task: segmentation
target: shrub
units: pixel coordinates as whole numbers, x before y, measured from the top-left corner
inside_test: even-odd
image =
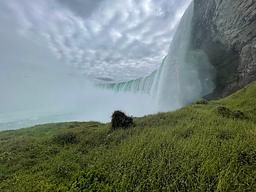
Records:
[[[228,108],[223,106],[219,106],[218,108],[217,106],[217,113],[223,117],[230,117],[232,113],[232,111]]]
[[[112,125],[112,129],[115,130],[119,128],[128,128],[134,125],[133,120],[133,118],[131,117],[126,116],[126,114],[120,111],[115,111],[112,115],[112,122],[111,120]]]
[[[232,117],[235,118],[242,119],[246,119],[246,117],[244,113],[243,112],[238,110],[239,111],[236,111],[232,112]]]
[[[225,130],[221,130],[217,133],[216,138],[222,141],[232,139],[232,135],[230,131]]]
[[[209,103],[208,100],[204,99],[202,99],[200,100],[195,102],[195,104],[203,105],[207,105]]]
[[[58,144],[64,145],[69,144],[75,144],[79,142],[79,141],[76,134],[72,132],[66,132],[68,133],[63,133],[55,136],[54,138],[54,142]]]
[[[184,130],[186,131],[181,131],[179,134],[180,137],[184,139],[190,138],[193,134],[193,130],[189,128],[189,129]]]
[[[240,151],[238,154],[237,162],[241,165],[256,165],[256,151],[254,150],[249,150],[245,151]]]
[[[64,178],[66,177],[67,178],[71,175],[73,170],[72,170],[70,165],[66,164],[60,164],[55,168],[55,172],[56,176]]]
[[[245,119],[247,118],[243,112],[239,110],[233,111],[232,112],[229,108],[221,106],[219,107],[217,107],[217,113],[223,117],[226,117],[236,119]]]

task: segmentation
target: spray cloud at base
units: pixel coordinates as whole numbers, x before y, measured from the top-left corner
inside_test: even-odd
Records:
[[[192,21],[194,9],[194,3],[193,0],[181,19],[170,46],[168,54],[164,59],[160,67],[148,76],[131,81],[125,82],[100,85],[103,87],[119,92],[125,91],[138,92],[145,92],[152,96],[157,104],[157,109],[159,112],[176,110],[186,105],[211,93],[215,89],[214,80],[215,70],[211,65],[205,53],[200,50],[192,50],[190,44],[192,36]]]
[[[1,90],[0,99],[0,130],[12,129],[30,126],[37,124],[45,123],[69,121],[96,121],[105,122],[109,121],[112,113],[115,110],[121,109],[134,116],[141,116],[150,113],[156,112],[153,99],[149,95],[142,93],[138,94],[128,93],[117,93],[110,90],[101,89],[95,86],[93,82],[89,79],[78,73],[73,67],[63,63],[55,57],[53,53],[48,49],[47,44],[44,39],[35,35],[30,35],[30,41],[11,28],[7,28],[1,34],[2,43],[0,46],[0,63],[5,65],[0,65],[0,86]]]
[[[0,69],[0,87],[2,91],[1,95],[0,124],[0,129],[18,128],[41,123],[82,120],[87,121],[91,120],[104,122],[109,121],[111,115],[114,110],[122,110],[130,115],[137,116],[141,116],[159,112],[175,110],[193,101],[210,93],[214,88],[213,80],[214,76],[214,70],[211,66],[206,55],[201,50],[191,50],[190,44],[193,12],[193,1],[182,18],[172,39],[168,54],[163,60],[161,65],[149,75],[145,77],[119,83],[102,83],[99,85],[77,71],[85,69],[79,65],[77,68],[62,60],[57,58],[49,47],[49,42],[45,41],[45,37],[54,41],[55,44],[64,43],[60,49],[56,51],[60,54],[68,53],[68,58],[76,63],[81,50],[72,50],[74,42],[70,41],[69,36],[70,31],[66,31],[68,34],[57,34],[56,31],[43,31],[46,27],[42,25],[32,27],[27,35],[26,29],[20,30],[18,22],[14,19],[11,25],[4,18],[2,24],[6,26],[0,30],[2,43],[0,47]],[[76,32],[72,37],[78,38],[81,31],[80,22],[75,22],[80,28],[70,28]],[[53,19],[53,26],[59,22],[59,17]],[[72,18],[72,21],[79,18],[70,14],[68,19]],[[38,6],[38,3],[34,3],[29,6]],[[102,75],[101,79],[110,80]],[[44,6],[43,0],[39,6]],[[38,29],[42,35],[37,35]],[[95,68],[101,69],[100,65]],[[138,50],[137,44],[135,49]]]

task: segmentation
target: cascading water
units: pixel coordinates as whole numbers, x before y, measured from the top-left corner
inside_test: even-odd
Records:
[[[175,34],[170,46],[168,54],[164,59],[159,69],[155,71],[150,75],[146,77],[126,82],[101,85],[106,88],[112,89],[115,91],[123,91],[146,92],[153,96],[157,101],[159,107],[158,111],[169,111],[177,109],[212,92],[214,88],[213,80],[214,76],[214,70],[209,62],[206,54],[199,50],[190,50],[190,43],[192,28],[192,21],[194,9],[194,3],[192,1],[182,18],[178,26]]]
[[[180,21],[170,46],[169,51],[159,68],[146,77],[125,82],[100,84],[100,86],[108,89],[100,89],[93,84],[90,79],[79,74],[86,70],[93,75],[93,69],[100,70],[94,74],[101,78],[112,82],[111,76],[101,76],[103,70],[97,63],[104,61],[106,65],[114,65],[103,69],[114,70],[113,66],[119,63],[119,57],[123,64],[129,56],[122,61],[123,56],[127,54],[125,49],[112,57],[112,44],[111,51],[101,49],[104,45],[108,45],[109,41],[100,39],[96,47],[89,39],[103,36],[99,32],[87,30],[93,28],[90,21],[85,21],[71,12],[59,2],[38,0],[34,4],[29,1],[21,3],[17,0],[1,2],[8,11],[4,12],[5,17],[0,17],[2,27],[0,36],[2,49],[0,56],[0,89],[2,90],[0,102],[0,129],[10,129],[24,127],[42,123],[64,121],[109,121],[111,114],[114,110],[122,110],[131,115],[138,116],[155,113],[159,111],[170,111],[181,107],[211,92],[214,88],[213,83],[214,71],[210,65],[206,54],[202,51],[192,49],[190,44],[193,12],[193,2],[189,7]],[[120,41],[112,42],[118,48],[119,42],[123,43],[124,47],[135,46],[137,51],[144,54],[135,54],[133,58],[140,60],[142,56],[146,58],[142,63],[144,67],[145,61],[152,61],[155,51],[144,53],[144,43],[140,48],[140,42],[135,41],[130,44],[130,35],[121,37]],[[155,41],[159,40],[162,48],[165,41],[167,32],[162,35],[160,26],[155,34],[149,32],[154,29],[148,28],[149,35],[145,35],[145,39],[152,44],[151,36],[160,35],[161,39],[155,37]],[[98,56],[102,56],[94,65],[91,61],[88,70],[85,64]],[[95,23],[101,23],[101,18],[95,17]],[[179,15],[173,19],[170,23],[174,24]],[[54,13],[47,17],[52,10],[54,6]],[[88,41],[88,47],[81,46]],[[142,28],[148,25],[137,24]],[[26,10],[35,10],[31,14]],[[109,31],[108,27],[101,32]],[[126,70],[131,74],[134,70]],[[37,10],[41,10],[40,15]],[[134,27],[135,32],[138,27]],[[91,57],[88,61],[87,56]],[[59,55],[62,60],[58,59]],[[128,27],[128,35],[130,28]]]

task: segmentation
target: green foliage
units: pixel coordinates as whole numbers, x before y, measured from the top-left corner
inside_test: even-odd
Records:
[[[240,110],[232,111],[228,108],[223,106],[219,106],[218,108],[217,106],[217,113],[223,117],[238,119],[246,119],[246,118],[245,114],[241,111]]]
[[[218,108],[217,106],[217,113],[223,117],[231,117],[232,115],[232,111],[228,108],[223,106],[219,106]]]
[[[74,192],[87,191],[200,191],[255,191],[256,185],[256,82],[231,96],[221,100],[208,102],[208,104],[193,104],[175,112],[169,113],[161,113],[140,118],[134,118],[136,127],[132,129],[122,129],[111,132],[111,124],[102,124],[94,122],[78,122],[42,125],[14,131],[0,132],[0,192],[19,191],[24,192],[37,191],[70,191]]]
[[[202,99],[197,101],[196,100],[195,104],[202,105],[207,105],[209,103],[206,99]]]
[[[68,132],[66,133],[61,133],[55,136],[53,140],[55,143],[63,145],[70,144],[75,144],[79,142],[78,137],[77,139],[77,135],[72,132]]]
[[[71,189],[71,191],[83,191],[87,192],[108,191],[112,191],[112,187],[109,185],[111,184],[108,179],[107,173],[102,169],[95,167],[91,167],[83,172],[82,172],[72,184]]]

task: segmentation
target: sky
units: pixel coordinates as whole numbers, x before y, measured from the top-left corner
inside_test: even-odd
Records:
[[[148,104],[153,102],[148,96],[128,94],[118,95],[106,90],[98,90],[89,81],[121,82],[145,76],[158,68],[166,55],[177,25],[185,10],[190,0],[51,0],[0,0],[0,6],[0,101],[0,124],[17,120],[36,119],[53,115],[65,114],[61,120],[79,119],[92,120],[107,120],[114,109],[124,109],[133,114],[143,115],[155,110]],[[143,105],[143,109],[137,109],[138,102]]]

